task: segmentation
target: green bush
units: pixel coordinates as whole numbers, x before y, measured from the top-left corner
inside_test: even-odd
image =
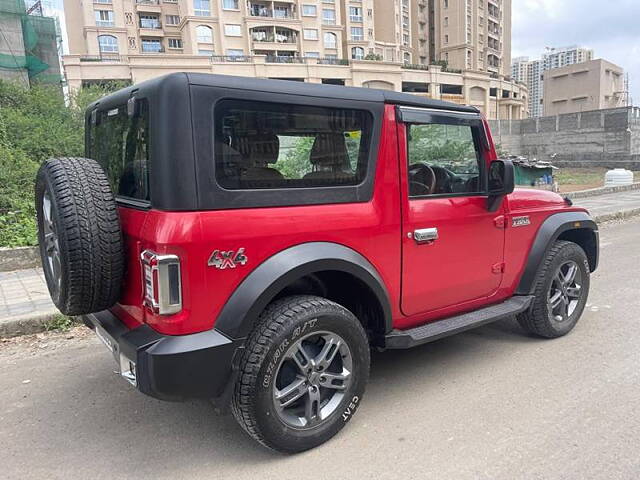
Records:
[[[58,156],[82,156],[84,151],[84,112],[89,103],[123,86],[117,83],[103,86],[94,86],[83,89],[66,101],[58,88],[49,86],[37,86],[27,89],[17,84],[0,80],[0,246],[10,247],[35,245],[37,241],[34,199],[34,184],[37,171],[41,163],[48,158]]]

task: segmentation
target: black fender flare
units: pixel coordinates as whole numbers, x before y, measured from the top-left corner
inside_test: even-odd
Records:
[[[215,322],[215,329],[230,338],[236,340],[247,338],[258,316],[280,291],[295,281],[309,274],[330,270],[339,271],[351,274],[359,279],[371,289],[382,306],[384,317],[386,333],[391,332],[391,310],[388,293],[384,283],[376,269],[364,256],[352,249],[340,244],[325,242],[310,242],[288,248],[270,257],[253,270],[239,285],[224,306]]]
[[[527,264],[520,280],[516,293],[518,295],[532,295],[535,288],[535,280],[539,269],[553,243],[559,238],[561,234],[570,230],[590,230],[595,237],[595,257],[591,266],[592,272],[597,268],[598,258],[598,227],[594,220],[585,212],[563,212],[551,215],[543,222],[538,231],[527,260]]]

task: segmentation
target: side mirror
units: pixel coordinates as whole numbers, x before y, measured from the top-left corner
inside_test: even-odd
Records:
[[[514,172],[514,167],[512,162],[507,160],[495,160],[490,165],[488,175],[488,209],[493,212],[497,210],[503,197],[513,192],[515,187]]]

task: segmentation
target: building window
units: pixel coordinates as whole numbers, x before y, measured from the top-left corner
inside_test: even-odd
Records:
[[[114,15],[113,11],[107,10],[96,10],[95,13],[96,26],[107,27],[114,26]]]
[[[449,17],[444,17],[444,26],[447,27],[449,26]]]
[[[407,52],[404,53],[403,61],[405,65],[407,65],[411,64],[411,54]]]
[[[365,55],[365,51],[364,48],[360,47],[355,47],[351,49],[352,55],[352,59],[359,60],[363,60]]]
[[[161,29],[160,21],[159,17],[155,15],[140,15],[140,28],[153,29]]]
[[[128,45],[130,49],[135,49],[136,47],[136,38],[134,37],[128,37]]]
[[[239,25],[225,24],[224,29],[226,37],[227,36],[231,36],[238,37],[242,36],[241,25]]]
[[[100,53],[118,53],[118,48],[117,37],[110,35],[99,35],[98,38],[99,47]]]
[[[200,56],[212,56],[213,54],[213,50],[205,49],[198,49],[198,50],[197,54]]]
[[[241,49],[228,49],[226,50],[226,54],[227,56],[236,57],[240,57],[244,56],[244,51]]]
[[[222,4],[222,8],[224,9],[233,10],[238,10],[239,8],[239,4],[238,0],[223,0]]]
[[[182,39],[178,38],[168,38],[168,48],[171,49],[182,49]]]
[[[362,7],[356,7],[350,6],[349,8],[350,20],[351,22],[355,22],[360,23],[363,21],[362,12]]]
[[[405,46],[409,46],[410,42],[410,38],[408,34],[403,34],[403,45]]]
[[[324,35],[324,47],[330,49],[336,49],[337,47],[337,35],[331,32],[326,32]]]
[[[208,0],[194,0],[194,14],[197,16],[210,16],[210,1]]]
[[[304,29],[303,32],[303,38],[306,40],[318,40],[318,30],[316,29]]]
[[[169,25],[178,25],[180,22],[180,17],[177,15],[166,15],[166,24]]]
[[[351,27],[351,39],[354,41],[363,41],[364,39],[364,31],[362,27]]]
[[[133,25],[133,14],[130,12],[125,12],[125,24],[129,25]]]
[[[157,53],[163,51],[160,39],[141,38],[141,42],[142,48],[142,52],[151,53]]]
[[[449,36],[447,33],[444,38],[444,43],[447,44],[449,43]]]
[[[305,55],[306,57],[311,58],[319,58],[320,56],[319,52],[306,52]]]
[[[302,15],[305,16],[316,16],[317,14],[317,7],[314,5],[303,5],[302,8]]]
[[[331,9],[323,9],[323,24],[330,25],[335,25],[336,21],[335,10]]]
[[[444,8],[447,9],[449,8],[449,0],[444,0]]]
[[[196,26],[196,37],[198,43],[213,43],[213,36],[211,27],[203,25]]]
[[[101,4],[112,4],[112,0],[94,0],[94,3]]]

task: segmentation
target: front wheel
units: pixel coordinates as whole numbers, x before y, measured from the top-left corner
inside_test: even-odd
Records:
[[[535,300],[530,310],[519,315],[518,320],[520,324],[526,331],[545,338],[556,338],[567,334],[573,329],[581,316],[586,305],[590,284],[590,273],[588,261],[585,253],[581,247],[574,243],[566,241],[556,241],[550,250],[536,278],[535,295]]]
[[[343,307],[327,299],[313,296],[293,296],[274,302],[262,314],[256,327],[247,341],[246,350],[240,365],[240,375],[235,386],[232,408],[235,417],[248,434],[264,445],[275,450],[292,453],[307,450],[325,442],[337,434],[351,418],[361,403],[368,379],[370,359],[369,345],[365,331],[353,314]]]

